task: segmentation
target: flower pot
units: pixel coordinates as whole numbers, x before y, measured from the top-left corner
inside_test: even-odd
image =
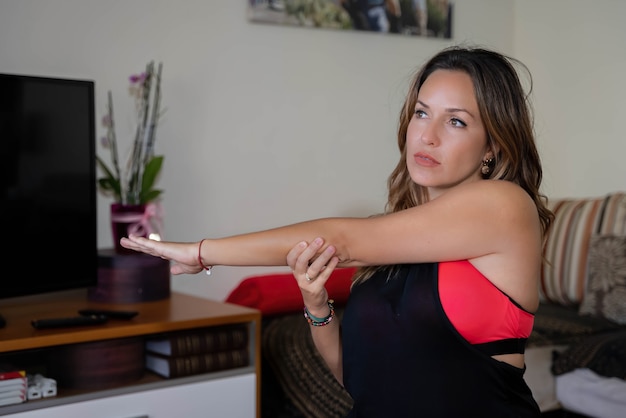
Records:
[[[119,244],[122,237],[128,237],[130,234],[158,240],[161,240],[162,222],[161,205],[157,203],[139,204],[130,204],[112,203],[110,215],[115,252],[119,254],[137,254],[132,250],[126,249]]]
[[[111,208],[110,215],[112,232],[112,236],[114,244],[115,252],[119,254],[131,254],[135,252],[121,246],[120,241],[121,237],[127,237],[131,234],[147,237],[147,231],[143,228],[139,228],[147,206],[143,204],[128,205],[119,203],[112,203]]]

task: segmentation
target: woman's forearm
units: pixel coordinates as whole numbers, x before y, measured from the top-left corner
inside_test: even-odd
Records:
[[[350,259],[350,252],[355,247],[355,252],[361,254],[365,252],[361,243],[365,242],[363,235],[368,234],[362,232],[365,228],[355,227],[365,220],[358,218],[325,218],[252,233],[214,239],[204,239],[198,242],[180,242],[158,241],[133,235],[120,238],[122,246],[129,249],[173,261],[170,270],[172,274],[196,274],[204,269],[210,271],[211,266],[217,265],[240,266],[287,266],[287,254],[296,244],[305,242],[310,243],[320,237],[321,246],[316,246],[317,252],[310,258],[314,260],[327,249],[332,251],[341,262],[341,266],[360,265]]]
[[[201,256],[204,265],[255,266],[286,266],[286,253],[300,241],[310,242],[320,236],[329,244],[334,245],[337,249],[337,255],[344,265],[349,261],[348,244],[352,238],[344,232],[349,228],[351,224],[360,220],[351,218],[326,218],[308,221],[277,228],[256,232],[215,239],[206,239],[202,245]]]
[[[335,320],[323,327],[311,327],[311,333],[314,344],[322,358],[323,358],[329,369],[339,383],[343,385],[343,378],[342,351],[340,335],[340,323],[339,319],[335,317]]]

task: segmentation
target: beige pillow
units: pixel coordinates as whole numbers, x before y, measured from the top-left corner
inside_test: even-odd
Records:
[[[626,325],[626,236],[600,235],[591,237],[588,260],[588,275],[585,293],[579,309],[580,314],[596,316],[601,316],[620,324]]]

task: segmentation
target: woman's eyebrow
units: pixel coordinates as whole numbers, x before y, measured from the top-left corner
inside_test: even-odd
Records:
[[[468,114],[470,117],[475,118],[475,117],[472,112],[464,108],[460,108],[453,107],[449,108],[445,108],[446,113],[458,113],[460,112]],[[425,108],[430,109],[430,106],[420,100],[417,100],[417,103],[421,105],[421,106]]]

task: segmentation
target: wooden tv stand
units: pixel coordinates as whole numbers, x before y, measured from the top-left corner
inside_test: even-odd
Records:
[[[148,371],[137,381],[117,387],[98,390],[87,390],[58,388],[56,397],[44,398],[14,405],[0,406],[0,415],[21,418],[88,416],[95,418],[116,416],[123,417],[164,417],[181,416],[260,417],[261,314],[258,310],[204,299],[173,292],[169,299],[133,304],[107,304],[88,301],[86,289],[0,301],[0,311],[6,320],[6,326],[0,329],[0,364],[17,357],[35,359],[58,347],[83,343],[123,340],[133,337],[143,338],[153,335],[230,324],[247,323],[250,334],[250,366],[230,370],[169,379],[164,379]],[[31,326],[32,319],[55,318],[76,316],[78,310],[86,308],[128,310],[135,310],[140,313],[131,320],[110,320],[104,325],[37,330]]]

